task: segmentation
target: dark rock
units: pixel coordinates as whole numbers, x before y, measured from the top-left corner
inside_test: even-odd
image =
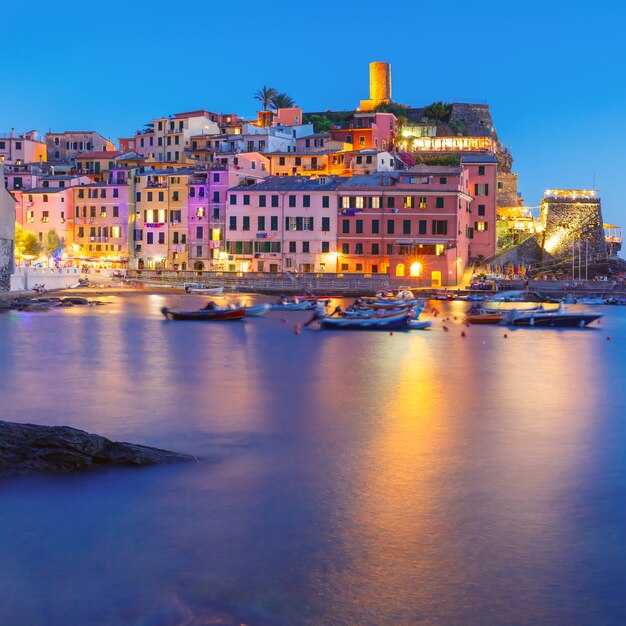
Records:
[[[66,426],[53,427],[29,424],[23,424],[0,421],[0,474],[21,474],[37,472],[67,472],[96,466],[113,465],[140,466],[174,462],[193,461],[195,457],[159,449],[122,442],[114,442],[106,438]]]

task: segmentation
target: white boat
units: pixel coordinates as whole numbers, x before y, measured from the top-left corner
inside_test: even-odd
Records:
[[[245,317],[260,317],[265,316],[272,306],[268,303],[258,304],[259,305],[247,306],[245,308]]]
[[[222,294],[224,290],[224,287],[209,287],[199,286],[185,285],[185,292],[203,295],[215,295]]]
[[[418,320],[414,319],[416,320],[410,320],[408,323],[408,328],[411,330],[423,330],[431,326],[433,322],[429,321],[422,321]]]

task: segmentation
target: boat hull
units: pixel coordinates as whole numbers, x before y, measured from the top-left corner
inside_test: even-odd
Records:
[[[527,327],[561,327],[566,328],[585,327],[603,316],[600,314],[569,314],[551,314],[525,316],[513,319],[506,322],[509,325]]]
[[[323,318],[319,320],[320,328],[328,330],[408,330],[408,323],[410,318],[408,314],[403,314],[398,316],[379,318],[375,317],[363,318]]]
[[[270,305],[266,303],[267,304],[263,304],[245,307],[245,317],[260,317],[265,316],[270,309]]]
[[[234,309],[202,310],[191,312],[182,312],[172,311],[166,307],[162,307],[162,312],[166,319],[181,321],[237,321],[242,319],[245,315],[245,308],[240,308]]]

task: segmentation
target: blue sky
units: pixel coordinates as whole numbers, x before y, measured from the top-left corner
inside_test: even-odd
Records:
[[[16,1],[0,8],[3,52],[0,63],[0,131],[94,129],[114,139],[131,134],[155,116],[200,108],[251,115],[257,110],[252,93],[266,83],[292,95],[305,110],[351,109],[368,96],[368,62],[380,59],[392,63],[394,100],[417,107],[436,100],[489,102],[498,134],[512,150],[526,204],[537,206],[545,188],[591,188],[594,179],[602,197],[605,220],[626,226],[622,187],[622,149],[626,144],[624,117],[626,110],[626,47],[623,37],[626,9],[611,0],[594,3],[554,1],[395,2],[289,3],[279,0],[269,3],[200,1],[181,3],[139,0],[119,5],[32,0],[27,11]]]

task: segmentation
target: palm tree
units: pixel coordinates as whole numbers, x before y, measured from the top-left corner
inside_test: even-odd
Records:
[[[276,109],[283,108],[290,108],[295,106],[295,102],[292,97],[286,93],[282,92],[276,94],[271,101],[271,106]]]
[[[254,98],[260,102],[263,106],[263,110],[266,111],[272,102],[274,97],[278,95],[277,90],[271,87],[264,86],[254,94]]]

